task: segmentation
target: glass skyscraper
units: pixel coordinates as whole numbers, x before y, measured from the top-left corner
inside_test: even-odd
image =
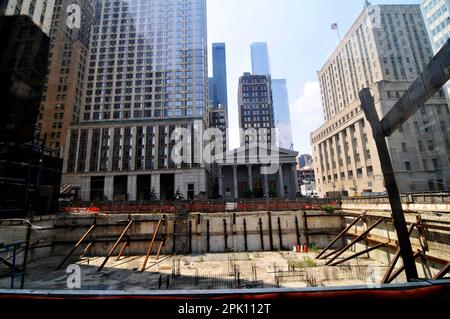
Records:
[[[287,81],[284,79],[272,79],[272,93],[274,114],[275,126],[278,130],[278,142],[280,148],[290,149],[293,144],[292,134],[291,119],[290,114],[288,93],[287,86]]]
[[[251,46],[252,74],[255,75],[270,75],[271,73],[270,69],[269,56],[268,52],[267,43],[263,42],[252,43]]]
[[[175,163],[171,156],[174,145],[172,134],[177,127],[187,129],[194,136],[198,136],[198,126],[204,127],[207,115],[207,59],[206,0],[116,0],[97,2],[96,21],[91,37],[87,79],[82,106],[80,124],[72,126],[66,141],[63,183],[79,186],[82,200],[111,199],[147,200],[155,192],[160,199],[172,199],[175,193],[190,198],[206,191],[206,166],[196,158],[202,148],[202,141],[193,137],[189,151],[190,162]]]
[[[212,89],[213,95],[210,95],[210,100],[214,106],[218,106],[219,104],[226,108],[228,104],[227,91],[227,77],[226,58],[226,54],[225,43],[213,43],[212,48],[212,53],[213,73],[212,84],[210,80],[210,82],[213,86],[210,90]]]

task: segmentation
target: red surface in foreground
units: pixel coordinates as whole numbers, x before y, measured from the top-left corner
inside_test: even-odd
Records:
[[[154,296],[148,295],[122,295],[118,294],[112,295],[91,295],[75,294],[67,295],[63,294],[47,295],[43,293],[42,295],[28,294],[0,294],[0,300],[62,300],[66,299],[75,300],[194,300],[199,299],[222,300],[245,300],[249,301],[266,300],[290,300],[309,301],[332,300],[340,299],[343,300],[349,299],[356,300],[381,300],[386,299],[391,300],[415,300],[450,299],[450,281],[449,284],[436,284],[431,286],[415,288],[389,288],[344,290],[328,291],[318,291],[278,292],[263,294],[249,294],[217,293],[209,295],[195,295],[186,290],[186,295],[158,295]]]

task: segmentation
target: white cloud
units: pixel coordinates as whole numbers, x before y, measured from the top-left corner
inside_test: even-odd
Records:
[[[296,101],[290,105],[291,118],[293,135],[295,150],[302,153],[311,152],[310,141],[310,133],[319,128],[324,123],[320,91],[320,86],[318,82],[307,82],[304,87],[302,96]]]

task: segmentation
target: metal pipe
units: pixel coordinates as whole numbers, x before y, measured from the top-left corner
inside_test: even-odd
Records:
[[[131,219],[128,224],[125,228],[120,236],[113,246],[108,255],[100,266],[97,271],[101,271],[111,256],[114,252],[117,247],[122,240],[122,239],[131,226],[133,222],[133,220]]]
[[[330,264],[330,266],[335,266],[347,261],[348,261],[366,253],[368,253],[381,247],[387,245],[387,243],[381,243],[372,247],[356,253],[350,256],[343,259]]]
[[[370,231],[382,222],[383,222],[383,219],[381,219],[379,220],[371,226],[368,229],[358,236],[342,249],[337,252],[332,258],[325,263],[325,265],[329,265],[330,264],[337,258],[341,255],[347,250],[354,244],[358,242],[364,238]]]
[[[152,248],[156,239],[156,236],[161,224],[162,220],[161,218],[158,222],[152,237],[152,239],[147,251],[146,256],[144,260],[144,262],[141,268],[141,271],[144,271],[150,255],[151,253]]]
[[[361,220],[362,216],[361,214],[359,217],[358,217],[349,225],[333,240],[328,244],[316,258],[317,259],[321,259],[321,258],[326,251],[330,248],[342,237],[347,233],[347,231],[351,229],[355,224]],[[323,257],[326,258],[327,256]]]
[[[80,239],[75,245],[72,249],[68,254],[55,269],[55,270],[59,270],[72,255],[75,251],[81,244],[90,233],[96,228],[96,224],[94,223],[88,230]]]

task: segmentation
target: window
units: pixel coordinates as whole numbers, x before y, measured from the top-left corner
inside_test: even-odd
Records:
[[[407,171],[411,171],[411,163],[408,161],[406,161],[405,164],[405,168]]]

